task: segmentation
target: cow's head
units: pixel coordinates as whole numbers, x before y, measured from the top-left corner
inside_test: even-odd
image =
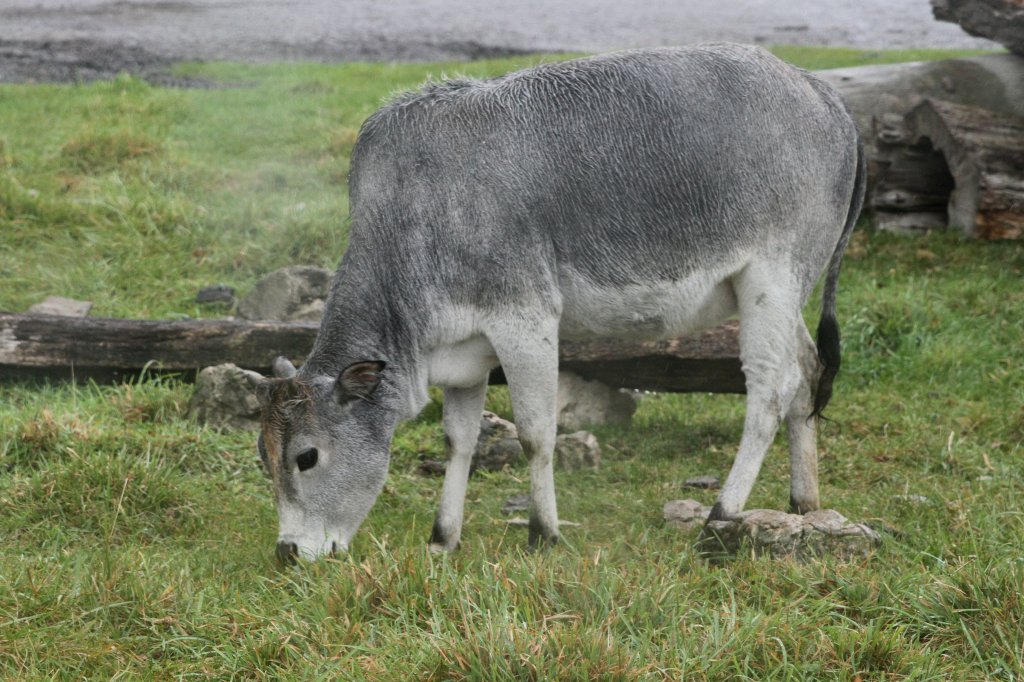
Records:
[[[345,549],[384,486],[389,460],[389,446],[396,421],[388,408],[379,401],[384,363],[377,361],[358,362],[343,369],[338,376],[299,377],[291,363],[280,357],[274,367],[276,378],[263,380],[256,386],[261,408],[261,431],[258,446],[263,465],[273,481],[279,519],[277,554],[286,563],[297,557],[312,559]]]

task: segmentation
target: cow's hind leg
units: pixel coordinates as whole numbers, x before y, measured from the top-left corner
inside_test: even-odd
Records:
[[[786,416],[786,423],[789,442],[791,479],[790,512],[802,514],[820,508],[818,484],[818,465],[816,443],[816,417],[812,417],[815,390],[820,369],[816,348],[801,319],[798,328],[797,350],[801,381]]]
[[[788,273],[772,267],[755,268],[751,266],[733,279],[740,315],[740,353],[746,380],[747,393],[744,429],[737,456],[708,520],[726,519],[742,511],[761,467],[764,458],[803,381],[797,357],[798,329],[803,328],[800,312],[800,303],[796,287],[788,286]]]
[[[558,320],[552,319],[522,321],[517,325],[503,325],[488,335],[502,366],[508,385],[519,439],[529,460],[530,476],[529,547],[538,548],[556,543],[559,536],[552,461],[556,435],[558,351]]]
[[[476,447],[487,388],[486,377],[480,384],[466,388],[446,388],[444,393],[443,422],[448,453],[448,459],[440,502],[434,524],[430,542],[430,549],[435,552],[455,550],[459,542],[462,527],[465,496],[472,457]]]

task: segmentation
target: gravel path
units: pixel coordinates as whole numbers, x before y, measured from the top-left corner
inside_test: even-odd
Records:
[[[169,62],[187,59],[223,59],[253,61],[304,59],[328,61],[408,59],[415,60],[459,59],[543,51],[602,51],[620,48],[724,40],[770,44],[840,45],[866,48],[939,47],[992,48],[995,44],[970,37],[957,26],[932,19],[929,0],[682,0],[629,3],[618,0],[516,0],[251,0],[2,0],[0,7],[0,81],[68,80],[106,77],[121,70],[144,74],[159,73]]]

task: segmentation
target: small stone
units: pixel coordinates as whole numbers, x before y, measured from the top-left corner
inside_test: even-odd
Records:
[[[501,509],[501,513],[507,515],[528,510],[530,502],[530,496],[527,494],[522,494],[509,497]]]
[[[525,461],[525,456],[518,438],[517,429],[512,422],[505,420],[490,412],[484,411],[481,420],[481,426],[476,449],[473,456],[472,468],[490,471],[499,471],[505,467],[515,465]]]
[[[41,302],[33,305],[28,309],[28,314],[43,315],[50,315],[81,318],[87,317],[93,304],[91,301],[82,301],[63,297],[53,296],[49,296]]]
[[[418,470],[423,475],[433,476],[444,475],[446,472],[446,462],[433,459],[424,459],[419,463]]]
[[[710,475],[703,475],[688,479],[683,483],[683,487],[700,489],[715,490],[720,488],[720,480],[718,477]]]
[[[899,495],[896,495],[892,498],[896,501],[914,505],[926,505],[931,504],[931,500],[927,496],[916,494],[903,494]]]
[[[233,305],[235,301],[235,289],[221,283],[201,288],[197,293],[195,301],[200,304],[220,304]]]
[[[557,419],[559,425],[567,429],[579,429],[591,425],[614,424],[624,425],[629,424],[637,406],[636,394],[616,389],[597,381],[589,381],[571,372],[562,371],[558,374]]]
[[[866,556],[881,543],[881,536],[867,525],[851,522],[834,510],[816,510],[801,516],[773,510],[748,510],[726,520],[708,521],[704,528],[697,546],[701,552],[712,557],[735,554],[745,543],[756,555],[777,558],[789,557],[804,560],[831,554],[843,559],[852,559]]]
[[[585,468],[595,470],[600,467],[600,447],[596,438],[592,433],[585,431],[578,431],[574,433],[557,436],[554,452],[554,458],[556,466],[563,470],[570,471],[576,471]]]
[[[188,417],[218,429],[238,429],[255,430],[259,428],[259,403],[255,393],[255,387],[262,378],[259,374],[238,367],[230,363],[204,368],[198,375],[187,412]]]
[[[520,527],[529,527],[529,520],[521,517],[514,517],[507,520],[506,525]],[[559,527],[580,527],[582,524],[564,520],[559,520]]]
[[[710,513],[710,507],[705,506],[693,499],[683,499],[666,502],[663,507],[663,517],[667,524],[685,530],[690,530],[698,528],[704,523]]]

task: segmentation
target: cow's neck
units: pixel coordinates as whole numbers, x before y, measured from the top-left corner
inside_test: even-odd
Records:
[[[336,376],[348,366],[361,361],[383,361],[389,369],[386,374],[396,390],[401,394],[402,411],[417,412],[422,401],[419,361],[422,339],[417,331],[427,323],[419,318],[429,313],[429,306],[420,301],[422,290],[406,281],[400,281],[372,268],[366,267],[351,246],[332,284],[314,347],[300,371],[303,376]]]

